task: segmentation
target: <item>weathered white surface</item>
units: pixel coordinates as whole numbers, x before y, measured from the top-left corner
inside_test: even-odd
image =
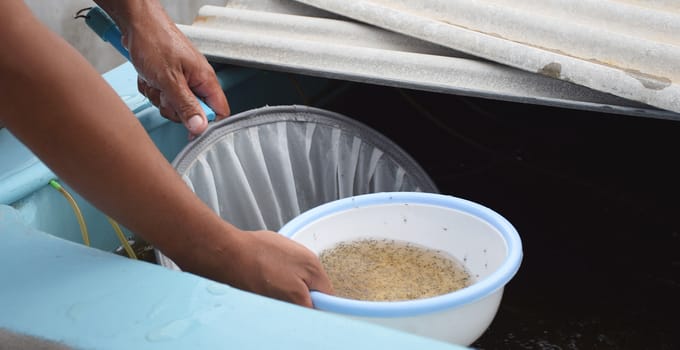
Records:
[[[423,0],[419,1],[403,0],[295,0],[300,2],[383,28],[455,49],[476,56],[530,72],[537,73],[567,81],[667,110],[680,113],[680,35],[680,14],[677,1],[640,1],[550,0],[538,2],[519,0]]]
[[[284,10],[269,11],[269,7],[256,6],[263,1],[254,1],[248,5],[237,0],[239,6],[233,7],[231,3],[224,7],[205,6],[200,9],[198,19],[190,26],[180,24],[180,29],[212,60],[249,66],[356,81],[528,103],[543,104],[571,108],[602,111],[630,115],[680,119],[680,115],[657,109],[561,80],[477,58],[455,50],[351,20],[289,14]]]
[[[278,13],[329,18],[341,18],[339,15],[296,2],[293,0],[226,0],[226,7],[237,9],[241,9],[262,11]]]
[[[680,60],[680,35],[680,8],[676,0],[652,0],[648,1],[548,0],[538,3],[527,0],[426,0],[422,1],[376,0],[341,1],[331,0],[206,0],[174,1],[162,0],[167,12],[179,24],[192,24],[200,7],[207,4],[220,5],[243,12],[205,14],[192,26],[180,26],[204,53],[218,60],[246,65],[329,77],[538,104],[680,120]],[[72,18],[79,9],[95,5],[89,0],[52,1],[44,0],[25,0],[38,17],[75,47],[102,73],[123,62],[123,58],[87,28],[83,21]],[[371,23],[362,25],[344,16]],[[323,10],[302,3],[322,6]],[[221,11],[209,7],[204,11]]]

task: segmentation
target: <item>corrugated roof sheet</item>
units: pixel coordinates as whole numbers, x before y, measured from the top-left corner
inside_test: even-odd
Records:
[[[539,1],[517,0],[357,0],[353,1],[335,0],[295,0],[341,15],[397,32],[458,50],[523,70],[549,76],[668,110],[680,113],[680,35],[680,7],[676,1],[646,0],[642,1],[572,0],[547,0]]]
[[[349,2],[316,0],[298,0],[320,6],[322,10],[289,1],[277,0],[232,0],[225,7],[203,6],[193,25],[180,27],[202,52],[214,60],[242,65],[357,81],[465,95],[623,114],[680,120],[678,103],[677,78],[660,79],[663,69],[653,71],[630,64],[631,69],[623,70],[595,59],[587,60],[561,54],[559,50],[540,50],[562,58],[540,66],[538,58],[528,56],[539,48],[510,41],[513,50],[504,50],[487,42],[507,42],[500,34],[486,34],[446,23],[455,18],[442,16],[455,10],[453,3],[475,3],[476,10],[465,8],[468,27],[475,22],[490,22],[482,29],[490,33],[504,21],[502,11],[494,15],[480,16],[493,3],[497,5],[503,1],[472,2],[466,1],[422,1],[415,4],[390,0]],[[527,19],[545,19],[544,15],[528,16],[531,2],[519,0],[514,10],[518,26]],[[495,55],[508,56],[510,60],[533,62],[540,68],[530,69],[489,61]],[[675,75],[679,66],[669,57],[656,55],[655,61],[675,65],[669,71]],[[465,38],[441,40],[449,30],[466,32]],[[586,74],[592,65],[607,70],[605,75]],[[338,13],[390,29],[386,30],[338,16]],[[669,42],[676,40],[668,26],[664,25],[666,35],[657,34]],[[668,17],[665,21],[674,25],[676,16],[663,11],[653,12]],[[516,30],[530,37],[544,37],[530,33],[535,30],[524,27]],[[588,11],[574,7],[567,17]],[[665,48],[677,50],[677,45],[664,42]],[[468,40],[471,47],[457,44],[463,39]],[[635,61],[637,54],[625,59],[630,63]],[[425,40],[415,38],[422,33]],[[639,90],[640,96],[632,94]]]

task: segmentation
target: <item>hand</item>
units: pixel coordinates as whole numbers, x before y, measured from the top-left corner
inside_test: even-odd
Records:
[[[315,254],[302,245],[277,233],[269,231],[245,231],[241,236],[244,240],[239,257],[241,264],[232,271],[237,282],[231,282],[234,286],[263,295],[304,306],[313,307],[309,291],[314,290],[329,294],[333,294],[331,283],[318,258]]]
[[[201,134],[207,126],[207,120],[196,98],[202,98],[215,112],[218,120],[228,117],[230,110],[227,100],[218,82],[214,71],[206,59],[191,43],[162,10],[158,11],[141,23],[131,22],[123,33],[122,44],[130,51],[131,60],[139,74],[138,81],[138,89],[158,108],[163,116],[176,122],[182,122],[193,136]]]

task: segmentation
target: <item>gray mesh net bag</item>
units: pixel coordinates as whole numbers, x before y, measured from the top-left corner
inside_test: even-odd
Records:
[[[307,210],[330,201],[355,195],[378,192],[409,191],[437,193],[436,185],[415,160],[389,139],[360,122],[334,112],[306,106],[270,106],[243,112],[211,125],[203,134],[190,143],[177,155],[172,164],[190,188],[209,206],[224,219],[244,230],[277,230],[294,217]],[[178,269],[175,263],[156,250],[157,261],[163,266]]]

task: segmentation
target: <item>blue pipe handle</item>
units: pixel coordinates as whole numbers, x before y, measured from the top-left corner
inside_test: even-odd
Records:
[[[122,44],[121,39],[122,35],[115,23],[105,11],[98,7],[94,7],[89,10],[85,19],[86,24],[103,40],[110,43],[117,51],[129,61],[130,61],[130,56],[128,51]],[[208,121],[213,121],[216,116],[215,112],[206,104],[201,99],[197,98],[206,116]]]

